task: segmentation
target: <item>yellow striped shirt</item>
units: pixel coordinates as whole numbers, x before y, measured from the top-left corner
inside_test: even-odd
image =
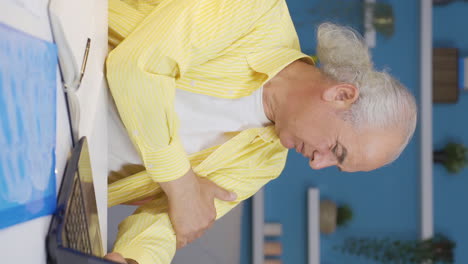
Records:
[[[157,183],[176,179],[186,173],[191,165],[197,175],[208,178],[226,189],[236,192],[239,199],[235,202],[215,201],[218,219],[241,201],[251,196],[266,183],[280,174],[285,164],[287,151],[280,143],[273,127],[255,128],[240,132],[226,143],[187,156],[178,137],[178,122],[173,103],[176,88],[222,98],[238,98],[249,95],[293,61],[301,59],[313,65],[313,59],[300,51],[299,43],[285,0],[109,0],[109,44],[115,47],[107,58],[107,75],[109,86],[123,122],[144,163],[146,170],[115,182],[109,185],[109,206],[136,200],[156,194],[157,199],[142,206],[119,226],[119,234],[114,250],[129,258],[134,258],[140,263],[169,263],[175,251],[175,236],[166,212],[165,198]]]

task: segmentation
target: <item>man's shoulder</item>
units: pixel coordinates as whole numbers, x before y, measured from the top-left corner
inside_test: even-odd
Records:
[[[242,10],[248,10],[252,13],[259,14],[263,14],[267,12],[273,8],[285,3],[285,0],[198,0],[201,2],[205,2],[218,3],[224,7],[233,6],[240,6],[243,8],[233,9],[233,11],[242,12]]]

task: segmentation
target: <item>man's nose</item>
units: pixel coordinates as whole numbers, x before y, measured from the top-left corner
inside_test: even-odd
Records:
[[[314,169],[322,169],[328,167],[337,165],[337,160],[335,156],[331,151],[323,152],[316,151],[314,154],[313,160],[309,161],[309,166]]]

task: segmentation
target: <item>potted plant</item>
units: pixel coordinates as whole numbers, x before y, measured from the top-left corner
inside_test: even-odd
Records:
[[[435,163],[441,163],[449,172],[454,174],[459,172],[468,165],[468,149],[462,144],[450,142],[444,148],[440,150],[434,151],[433,159]]]
[[[393,11],[393,9],[391,5],[387,3],[371,3],[366,7],[373,10],[373,18],[372,22],[373,26],[377,32],[382,33],[385,37],[389,37],[393,36],[395,29],[395,21]]]
[[[334,248],[345,254],[353,255],[362,257],[383,263],[442,263],[450,264],[454,263],[453,252],[456,246],[455,242],[443,235],[437,233],[433,238],[424,240],[398,240],[386,238],[352,237],[345,240],[343,244]]]
[[[327,234],[333,233],[336,229],[337,226],[344,226],[352,219],[353,215],[352,210],[349,205],[345,204],[339,206],[334,202],[330,200],[323,200],[320,204],[320,229],[322,233]]]
[[[325,19],[331,21],[335,21],[336,23],[345,24],[363,30],[367,30],[371,28],[387,37],[391,37],[394,33],[395,29],[395,18],[393,8],[390,4],[378,1],[374,3],[367,3],[363,1],[337,0],[318,0],[309,11],[309,23],[313,24],[317,24],[321,22]]]

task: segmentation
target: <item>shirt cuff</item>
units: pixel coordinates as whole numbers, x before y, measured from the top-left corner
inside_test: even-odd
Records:
[[[174,138],[168,146],[158,150],[154,152],[143,153],[142,157],[143,156],[146,169],[147,172],[152,179],[157,182],[165,182],[175,180],[183,176],[189,171],[190,167],[190,163],[181,142],[179,138]]]

